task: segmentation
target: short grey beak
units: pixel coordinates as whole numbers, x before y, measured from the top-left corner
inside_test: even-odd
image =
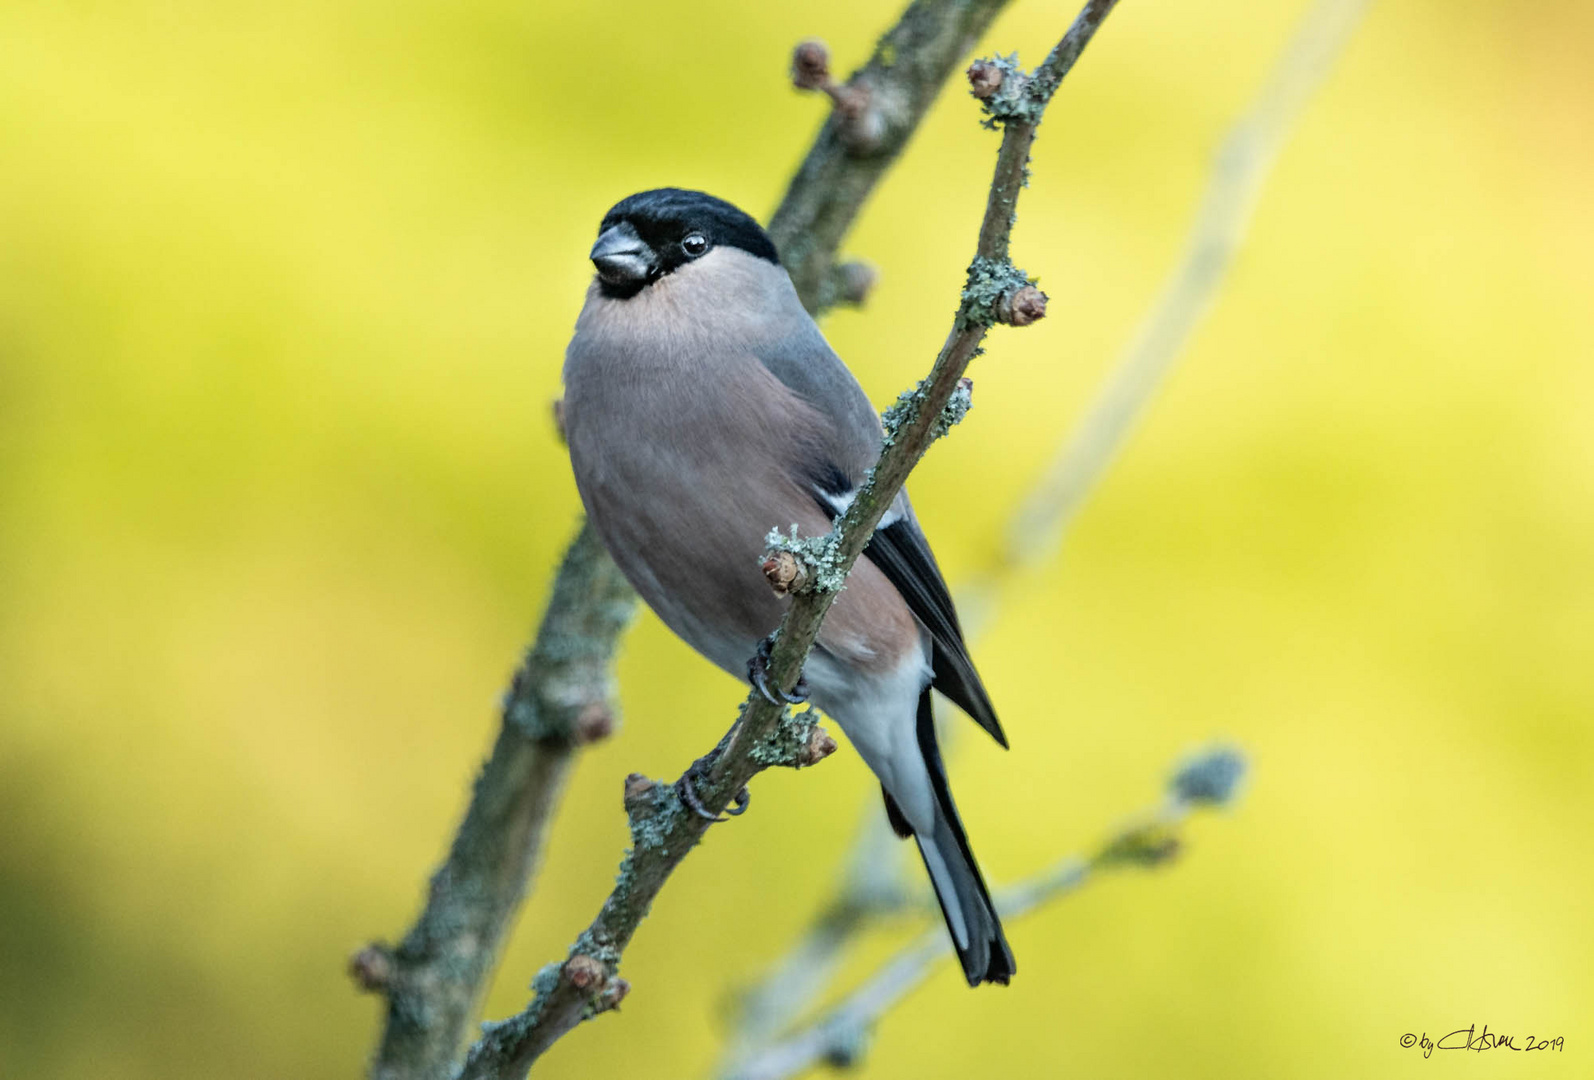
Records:
[[[638,285],[646,280],[655,265],[655,255],[629,222],[622,222],[603,231],[591,250],[590,257],[597,269],[599,277],[607,284],[615,286]]]

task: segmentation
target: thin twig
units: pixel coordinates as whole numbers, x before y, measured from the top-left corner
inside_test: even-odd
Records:
[[[1305,104],[1348,43],[1368,5],[1367,0],[1321,0],[1306,17],[1247,110],[1226,135],[1179,264],[1076,435],[1059,446],[1052,466],[1014,516],[1005,543],[993,563],[955,590],[961,621],[971,641],[992,621],[1002,585],[1020,571],[1041,565],[1055,553],[1074,514],[1112,463],[1113,454],[1189,339],[1244,239],[1258,192]],[[868,804],[854,848],[836,892],[785,956],[744,993],[725,1060],[736,1063],[788,1027],[822,995],[853,937],[917,900],[917,895],[896,884],[901,862],[876,855],[893,837],[877,803]],[[865,904],[860,897],[887,898]]]
[[[1165,378],[1200,319],[1210,307],[1246,233],[1259,192],[1297,117],[1350,39],[1367,6],[1367,0],[1321,0],[1306,17],[1245,115],[1230,129],[1215,160],[1207,190],[1178,267],[1098,397],[1013,520],[998,573],[1040,563],[1056,550],[1064,530],[1095,483],[1104,474],[1132,427]]]
[[[945,411],[988,329],[1032,284],[1006,260],[1013,218],[1037,124],[1055,89],[1116,1],[1090,0],[1068,33],[1034,75],[1024,110],[1003,117],[1003,137],[969,280],[951,332],[927,378],[890,411],[882,455],[831,534],[814,587],[795,596],[782,622],[768,662],[769,681],[778,688],[793,688],[836,592],[917,461],[945,427]],[[634,847],[624,861],[617,885],[590,926],[575,940],[566,963],[546,966],[533,983],[538,994],[523,1012],[503,1022],[485,1025],[483,1037],[467,1054],[461,1080],[520,1077],[551,1044],[585,1019],[612,1005],[627,988],[615,977],[621,955],[667,878],[701,838],[709,823],[653,784],[654,796],[630,799]],[[722,811],[751,778],[778,758],[782,724],[803,723],[753,690],[705,778],[695,783],[701,803],[712,812]]]
[[[761,976],[756,984],[743,990],[735,1004],[735,1024],[722,1054],[722,1071],[758,1052],[789,1029],[825,993],[841,965],[847,945],[864,930],[926,898],[923,888],[909,888],[901,871],[902,843],[892,830],[877,801],[871,800],[863,815],[837,890],[786,954]]]
[[[1194,808],[1228,804],[1244,776],[1244,758],[1229,748],[1217,748],[1191,760],[1174,774],[1162,803],[1138,815],[1088,857],[1069,856],[1025,880],[996,892],[995,901],[1003,920],[1012,921],[1083,886],[1098,872],[1121,868],[1163,866],[1181,851],[1180,827]],[[912,991],[918,988],[950,953],[945,933],[936,926],[896,953],[851,994],[801,1030],[735,1062],[721,1073],[722,1080],[787,1080],[821,1063],[854,1065],[878,1021]]]

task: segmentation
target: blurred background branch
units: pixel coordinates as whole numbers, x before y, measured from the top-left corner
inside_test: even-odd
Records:
[[[1101,393],[1014,515],[996,561],[956,588],[956,603],[971,639],[993,621],[1004,584],[1053,558],[1078,507],[1107,471],[1116,451],[1161,384],[1216,295],[1243,241],[1260,188],[1302,109],[1348,43],[1367,7],[1367,0],[1320,0],[1309,10],[1245,112],[1224,137],[1178,265],[1109,376]],[[853,940],[880,921],[921,903],[922,889],[904,881],[898,843],[880,809],[872,803],[865,808],[845,870],[835,890],[788,952],[757,982],[739,995],[721,1073],[734,1078],[775,1052],[772,1044],[825,995]],[[956,729],[943,725],[943,741],[954,739]],[[983,73],[970,69],[977,88]],[[823,1041],[812,1029],[802,1038]]]
[[[1065,528],[1111,461],[1215,298],[1246,233],[1259,192],[1302,109],[1348,43],[1367,6],[1368,0],[1320,0],[1311,8],[1245,114],[1232,126],[1215,158],[1205,194],[1179,264],[1096,399],[1013,519],[1000,564],[971,586],[979,606],[987,582],[1014,569],[1037,565],[1057,551]]]
[[[1100,872],[1131,867],[1161,867],[1176,857],[1183,845],[1180,828],[1193,809],[1228,805],[1245,776],[1245,759],[1234,749],[1218,747],[1200,754],[1176,771],[1159,806],[1136,815],[1088,857],[1067,857],[1024,880],[993,892],[1004,921],[1013,921],[1080,888]],[[950,953],[945,935],[936,925],[891,957],[841,1002],[791,1034],[725,1064],[718,1073],[722,1080],[786,1080],[821,1064],[847,1068],[857,1063],[881,1018],[920,985]]]
[[[815,314],[841,302],[857,302],[856,279],[834,276],[835,255],[865,202],[906,145],[949,76],[1009,0],[916,0],[879,40],[869,61],[840,86],[830,78],[828,50],[819,42],[804,42],[794,50],[792,76],[798,89],[823,90],[831,96],[834,107],[767,226],[805,306]]]
[[[482,988],[496,965],[505,932],[531,886],[549,826],[579,747],[611,734],[614,724],[612,659],[619,639],[635,612],[637,598],[590,529],[581,526],[559,569],[541,627],[506,695],[498,739],[474,786],[469,806],[443,865],[433,874],[424,911],[396,949],[372,944],[351,958],[350,972],[361,987],[387,996],[386,1024],[370,1073],[381,1080],[417,1080],[445,1075],[451,1069],[462,1030],[478,1007]]]

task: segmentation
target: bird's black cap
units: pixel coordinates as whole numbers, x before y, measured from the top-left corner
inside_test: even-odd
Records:
[[[603,218],[593,258],[599,266],[601,287],[606,294],[617,298],[633,295],[651,282],[717,247],[734,247],[779,266],[780,259],[772,240],[756,220],[730,203],[700,191],[662,187],[634,194],[614,205]],[[636,255],[627,265],[643,271],[640,277],[627,271],[621,260],[609,255],[611,251],[618,255]],[[616,272],[606,274],[600,255],[609,259]],[[633,236],[646,250],[634,245]]]
[[[631,195],[609,210],[600,227],[600,232],[623,221],[629,221],[641,237],[662,254],[661,248],[677,243],[692,232],[702,233],[711,244],[737,247],[760,258],[779,265],[779,256],[768,235],[755,219],[729,202],[700,191],[672,188],[659,188]]]

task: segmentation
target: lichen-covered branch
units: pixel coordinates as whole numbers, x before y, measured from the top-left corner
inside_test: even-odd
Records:
[[[943,428],[946,407],[958,391],[966,369],[992,323],[1016,310],[1015,295],[1033,285],[1006,259],[1016,203],[1025,178],[1029,152],[1042,111],[1065,74],[1116,1],[1090,0],[1068,33],[1030,81],[1028,114],[1002,117],[1003,138],[968,280],[951,332],[926,379],[911,396],[899,401],[886,431],[880,460],[832,531],[825,552],[816,554],[809,588],[795,595],[780,626],[767,668],[770,683],[785,690],[793,688],[837,590],[836,575],[846,576],[909,473]],[[710,822],[687,809],[672,788],[655,785],[627,800],[633,840],[616,885],[590,926],[576,940],[565,963],[546,966],[534,982],[536,996],[523,1012],[503,1022],[485,1025],[483,1037],[466,1056],[461,1080],[520,1077],[556,1039],[609,1006],[626,989],[616,975],[621,956],[667,878],[702,837]],[[718,814],[761,769],[782,761],[780,747],[809,742],[807,713],[795,717],[754,690],[749,696],[738,720],[695,787],[701,804]],[[591,977],[595,962],[604,976]]]
[[[839,246],[874,188],[905,147],[943,84],[1009,0],[916,0],[877,44],[869,61],[840,86],[830,80],[827,55],[805,42],[794,57],[793,82],[801,88],[826,91],[835,104],[769,224],[769,231],[806,307],[815,312],[849,300],[846,278],[833,271]]]
[[[1244,776],[1245,760],[1231,748],[1216,748],[1195,758],[1177,770],[1160,805],[1139,815],[1087,857],[1067,857],[1022,882],[995,891],[995,902],[1004,920],[1012,921],[1083,886],[1098,873],[1122,868],[1163,866],[1178,855],[1181,848],[1180,828],[1193,809],[1228,804]],[[819,1064],[852,1065],[859,1059],[878,1020],[922,983],[950,952],[944,932],[938,925],[898,952],[844,1000],[798,1031],[734,1061],[720,1073],[722,1080],[787,1080]]]
[[[611,661],[618,638],[635,611],[635,596],[590,529],[582,526],[564,558],[539,632],[505,696],[500,733],[475,785],[471,802],[444,864],[433,875],[424,911],[398,946],[369,945],[351,960],[351,972],[364,988],[386,994],[387,1023],[370,1071],[373,1077],[388,1080],[443,1076],[450,1070],[462,1030],[477,1007],[479,995],[497,959],[504,934],[533,877],[550,819],[579,746],[609,734],[614,724]]]
[[[1367,0],[1320,0],[1307,15],[1255,97],[1227,135],[1209,176],[1207,193],[1185,243],[1182,259],[1077,432],[1064,440],[1043,479],[1024,501],[1007,530],[1008,539],[992,563],[954,591],[965,633],[972,639],[992,620],[1002,585],[1018,571],[1039,565],[1055,552],[1075,512],[1111,464],[1113,454],[1186,344],[1203,310],[1209,305],[1246,233],[1249,208],[1309,97],[1346,46],[1368,6]],[[854,847],[837,889],[785,956],[741,996],[725,1060],[743,1062],[787,1028],[824,995],[848,945],[859,933],[918,899],[898,881],[899,862],[888,857],[896,842],[877,804],[867,806]],[[978,61],[969,72],[975,97],[990,98],[1006,81],[1003,61]]]

